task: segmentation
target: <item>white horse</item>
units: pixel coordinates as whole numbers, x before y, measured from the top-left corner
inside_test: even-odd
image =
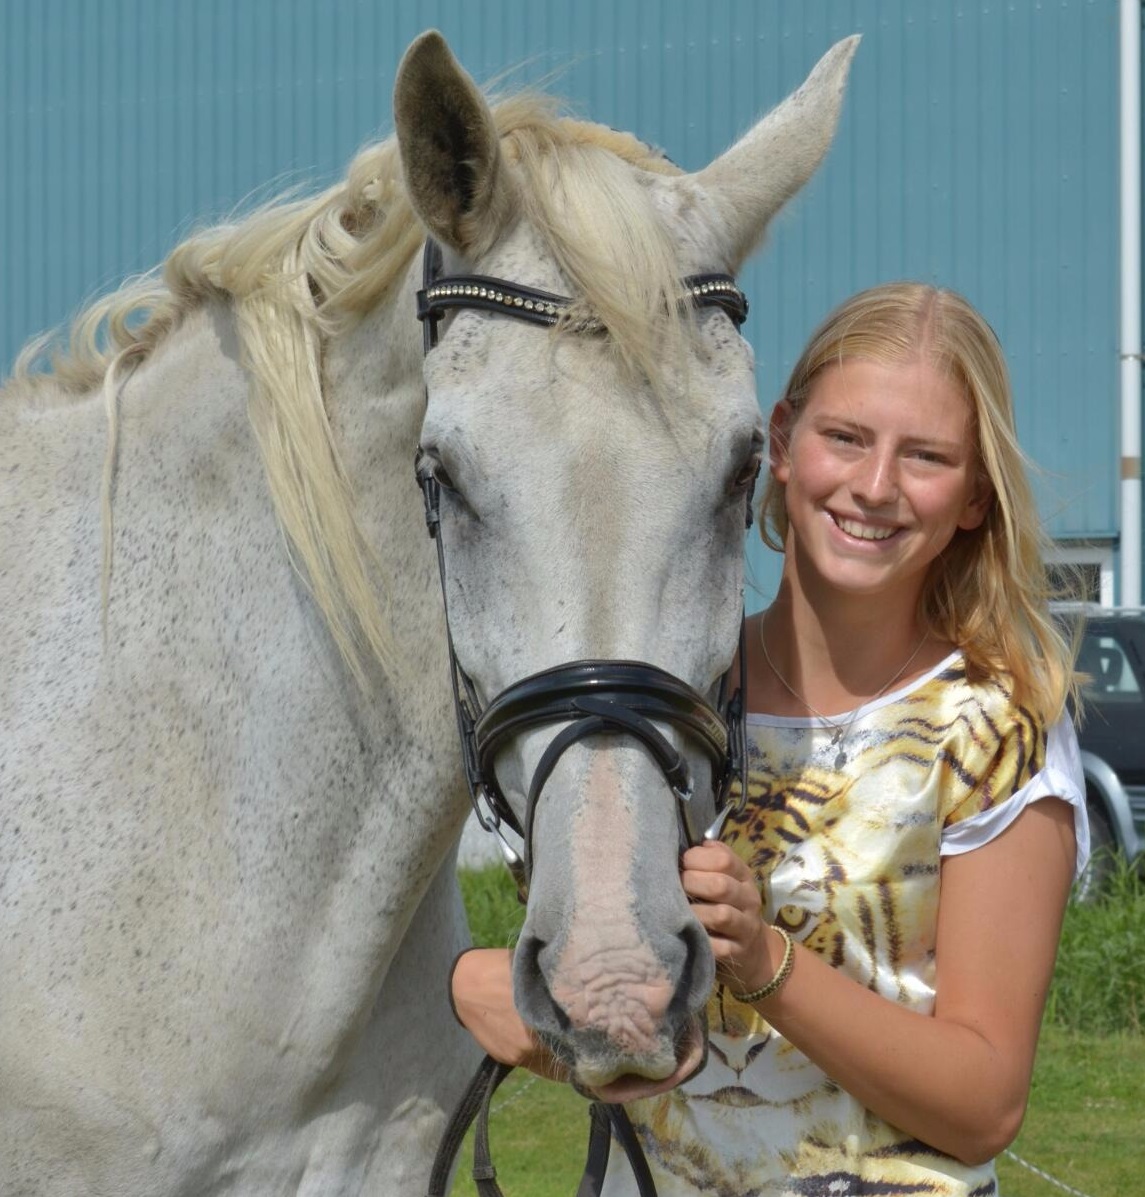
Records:
[[[416,446],[441,483],[451,628],[459,662],[484,700],[536,670],[587,657],[649,661],[708,693],[732,659],[740,616],[744,493],[762,453],[750,350],[721,309],[680,306],[681,277],[739,268],[780,206],[813,172],[833,134],[854,38],[831,49],[804,86],[705,170],[686,175],[628,135],[556,117],[546,102],[521,96],[490,107],[433,32],[407,51],[395,87],[396,138],[360,153],[343,182],[313,200],[281,204],[187,240],[156,277],[104,299],[76,324],[70,349],[46,374],[20,367],[0,397],[0,1184],[4,1197],[422,1194],[433,1147],[475,1054],[445,1000],[449,962],[467,938],[453,860],[467,805],[449,690],[442,595],[413,470]],[[572,746],[551,774],[532,829],[532,892],[516,980],[519,1005],[594,1086],[674,1082],[696,1064],[694,1025],[713,975],[707,947],[676,880],[677,818],[668,785],[642,742],[600,735]],[[480,310],[452,313],[425,364],[415,306],[426,231],[444,247],[446,268],[497,276],[577,299],[553,332]],[[496,762],[501,785],[517,812],[552,727],[517,736]],[[665,728],[702,780],[707,765],[687,738]]]

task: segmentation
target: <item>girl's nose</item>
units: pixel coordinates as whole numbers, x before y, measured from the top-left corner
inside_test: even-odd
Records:
[[[897,460],[892,452],[882,453],[872,449],[866,454],[856,470],[852,482],[852,492],[858,500],[869,506],[880,506],[894,501],[899,493]]]

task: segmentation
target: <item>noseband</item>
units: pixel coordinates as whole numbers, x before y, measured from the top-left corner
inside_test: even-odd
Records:
[[[738,686],[731,694],[731,668],[722,677],[715,706],[683,680],[645,661],[587,659],[570,662],[527,676],[498,694],[483,711],[475,687],[458,662],[449,628],[445,554],[440,529],[440,485],[428,467],[418,466],[417,477],[424,496],[428,532],[436,543],[446,622],[451,681],[467,785],[479,823],[493,833],[524,897],[531,872],[531,839],[535,810],[543,787],[562,754],[577,741],[599,734],[623,734],[642,743],[658,764],[676,798],[681,842],[687,846],[718,837],[730,810],[741,808],[747,793],[747,764],[743,704],[746,691],[746,658],[743,621],[741,617]],[[441,276],[441,248],[429,238],[423,259],[423,288],[416,296],[426,355],[438,343],[438,322],[448,310],[466,308],[496,312],[536,324],[554,326],[573,300],[488,276]],[[563,723],[540,758],[529,788],[523,827],[502,792],[493,767],[499,751],[523,731]],[[682,300],[698,307],[719,307],[740,327],[747,316],[748,301],[729,275],[705,273],[682,280]],[[655,724],[668,724],[700,748],[709,761],[716,817],[706,830],[697,829],[691,807],[693,784],[688,761]],[[503,823],[523,838],[523,860],[500,831]],[[738,774],[742,786],[735,808],[728,803],[731,782]],[[746,498],[745,526],[751,525],[751,493]]]

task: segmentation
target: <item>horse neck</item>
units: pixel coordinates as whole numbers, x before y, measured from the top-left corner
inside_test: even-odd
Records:
[[[380,552],[387,571],[399,576],[403,564],[416,557],[426,538],[419,491],[414,480],[414,457],[425,407],[420,326],[415,317],[415,275],[412,267],[401,287],[348,334],[332,339],[325,351],[323,366],[328,413],[343,464],[356,492],[358,514]]]
[[[323,349],[323,398],[340,461],[354,494],[356,517],[376,558],[382,605],[395,649],[391,671],[366,662],[367,688],[363,688],[344,665],[319,613],[304,594],[284,608],[279,633],[258,652],[277,653],[300,694],[307,692],[316,669],[333,683],[315,698],[315,729],[360,740],[378,775],[375,800],[401,805],[419,844],[440,860],[463,823],[466,802],[458,790],[458,766],[446,680],[444,623],[431,546],[412,466],[424,408],[419,327],[415,314],[416,273],[412,266],[401,286],[351,332],[331,339]],[[239,501],[249,507],[265,532],[272,517],[263,471],[248,457],[254,448],[247,411],[246,379],[237,364],[245,359],[230,310],[218,306],[190,319],[124,386],[123,414],[180,430],[130,463],[122,462],[116,498],[116,523],[124,527],[148,516],[147,511],[118,511],[124,499],[169,488],[189,457],[219,458],[219,444],[243,442],[243,478],[229,480],[229,489],[245,488]],[[419,759],[423,780],[428,773],[440,800],[421,809],[405,794],[389,748]],[[274,591],[261,601],[282,604],[288,596]],[[246,549],[237,543],[228,547],[236,556]],[[308,622],[309,632],[300,631],[298,617]]]

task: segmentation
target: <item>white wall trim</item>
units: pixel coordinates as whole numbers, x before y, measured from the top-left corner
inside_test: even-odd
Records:
[[[1055,544],[1048,554],[1048,564],[1097,565],[1100,571],[1099,592],[1099,601],[1102,606],[1111,607],[1115,604],[1115,590],[1114,551],[1112,545],[1073,544],[1067,543]]]

